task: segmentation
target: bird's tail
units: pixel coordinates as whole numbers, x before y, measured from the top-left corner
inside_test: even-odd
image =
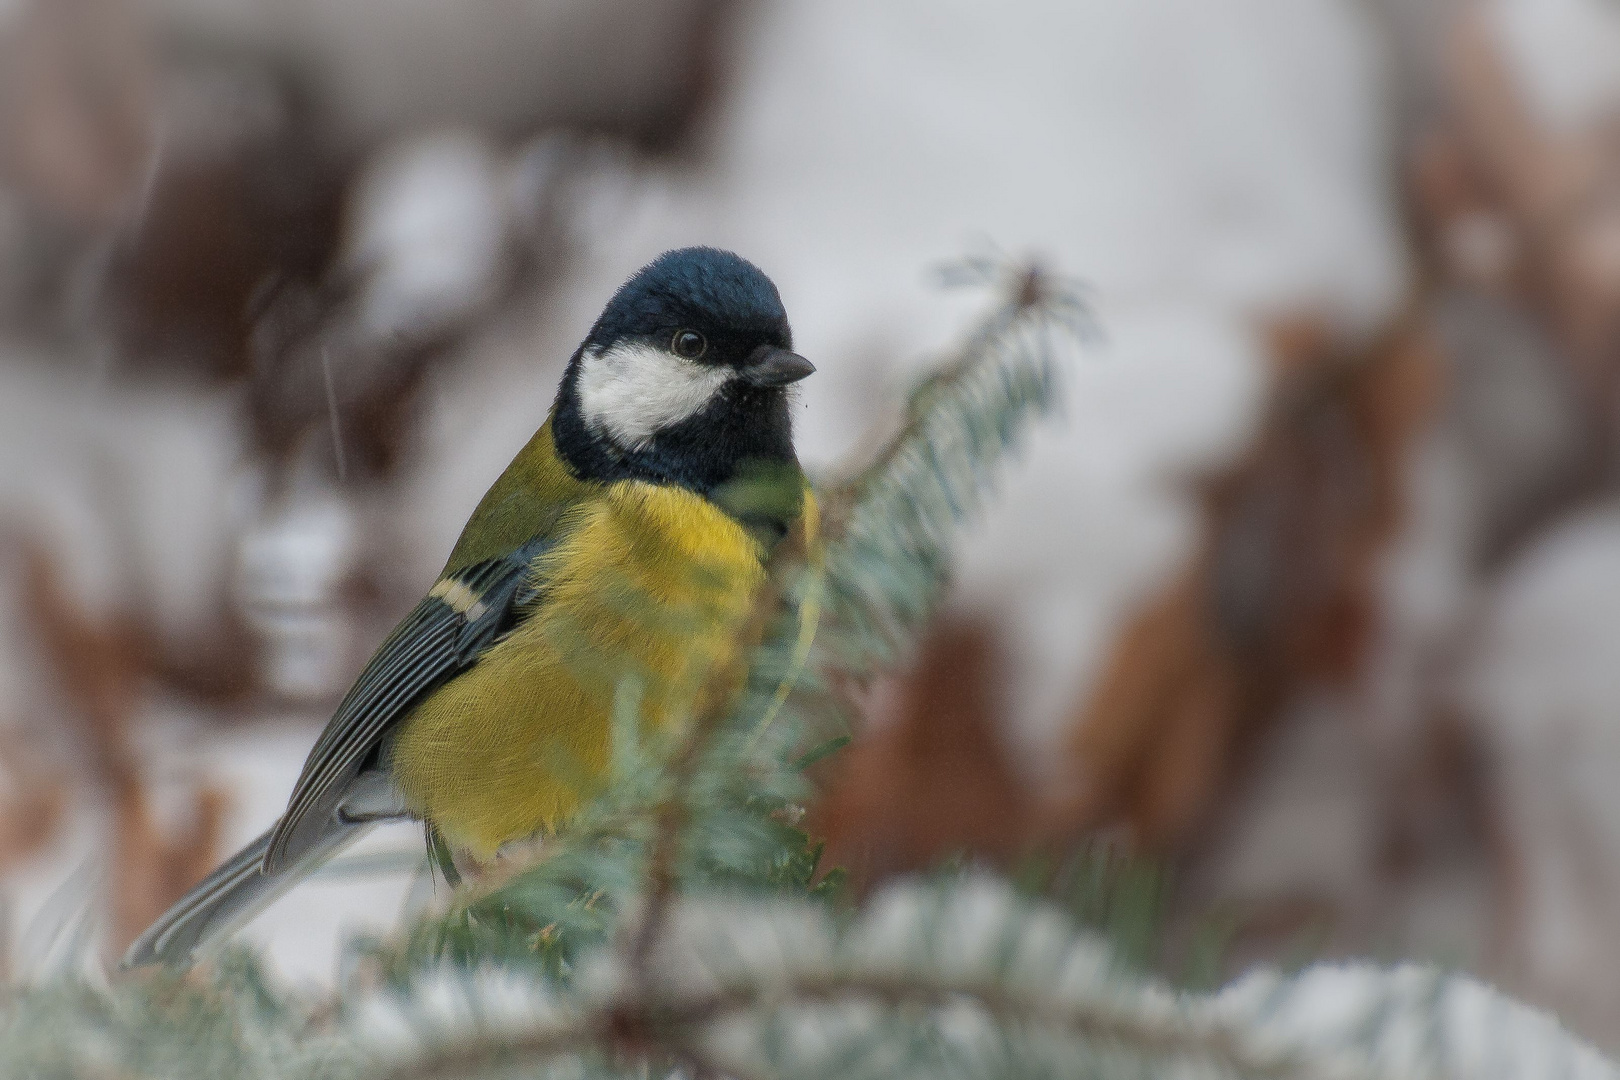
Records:
[[[181,968],[191,965],[199,953],[248,921],[313,871],[320,864],[360,838],[373,822],[356,821],[335,825],[296,860],[266,875],[262,870],[273,829],[265,832],[208,876],[168,910],[131,945],[122,962],[128,968],[160,963]]]

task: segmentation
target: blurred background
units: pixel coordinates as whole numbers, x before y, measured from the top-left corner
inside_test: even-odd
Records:
[[[1347,954],[1435,959],[1494,979],[1620,1048],[1620,126],[1620,4],[1610,0],[956,0],[0,0],[0,964],[37,972],[87,934],[109,958],[205,870],[276,817],[313,737],[371,649],[432,579],[479,495],[543,418],[565,360],[614,286],[662,249],[696,242],[735,248],[775,277],[803,352],[818,364],[796,418],[801,457],[815,470],[855,460],[892,418],[908,380],[967,323],[979,298],[940,291],[933,268],[968,253],[1032,257],[1086,282],[1103,338],[1068,375],[1066,417],[1038,433],[966,545],[950,603],[906,670],[854,693],[861,721],[853,745],[824,764],[808,821],[860,888],[959,853],[1014,868],[1030,849],[1103,841],[1160,865],[1167,939],[1217,936],[1223,966]],[[331,980],[339,941],[430,897],[418,831],[400,826],[282,901],[247,932],[292,979]]]

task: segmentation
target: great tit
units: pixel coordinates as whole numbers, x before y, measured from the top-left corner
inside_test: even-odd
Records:
[[[804,512],[809,495],[792,443],[789,388],[815,369],[793,350],[789,325],[777,288],[763,272],[734,253],[702,247],[668,251],[619,288],[569,361],[548,418],[477,505],[436,583],[375,652],[313,746],[280,820],[181,899],[131,946],[124,965],[189,964],[199,949],[239,926],[378,821],[410,816],[425,822],[430,842],[477,864],[562,822],[605,774],[612,749],[613,716],[628,682],[637,687],[643,724],[655,725],[692,710],[707,673],[734,647],[772,547]]]

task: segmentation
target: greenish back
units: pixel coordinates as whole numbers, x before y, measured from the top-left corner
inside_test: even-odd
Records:
[[[483,561],[505,556],[532,539],[549,534],[565,512],[600,486],[575,478],[558,455],[552,435],[552,424],[549,417],[486,493],[468,521],[441,576],[448,576]]]

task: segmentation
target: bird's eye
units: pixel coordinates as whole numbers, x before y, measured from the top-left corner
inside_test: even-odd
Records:
[[[676,331],[672,341],[671,349],[676,355],[686,359],[695,359],[703,355],[706,350],[707,344],[706,340],[702,334],[689,328]]]

